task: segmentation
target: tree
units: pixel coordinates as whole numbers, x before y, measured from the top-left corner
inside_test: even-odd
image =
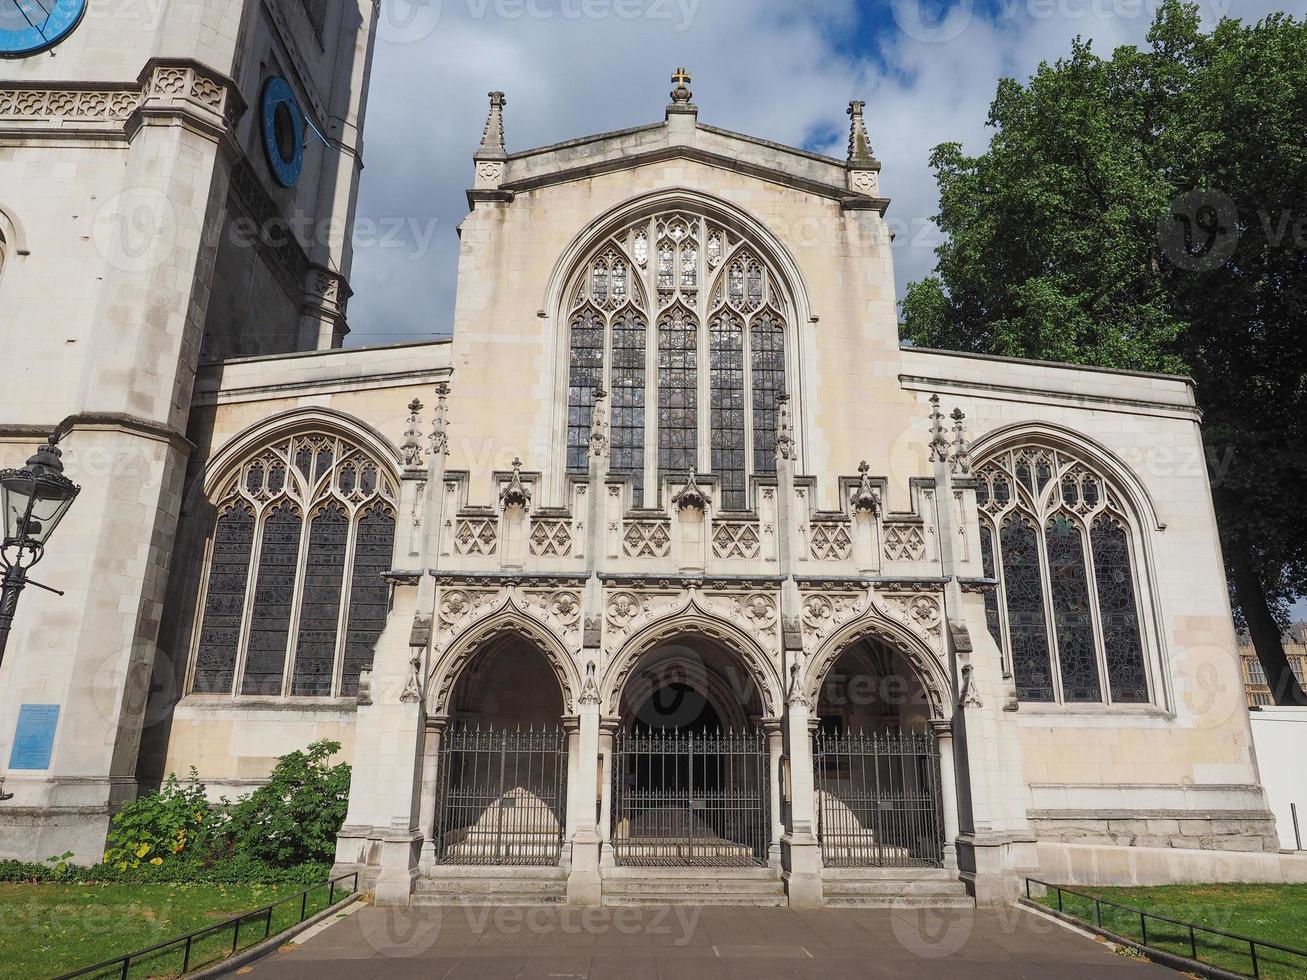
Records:
[[[971,158],[956,144],[942,144],[931,154],[940,192],[939,226],[949,237],[938,250],[937,274],[908,287],[902,305],[905,339],[922,345],[1133,370],[1187,372],[1196,382],[1218,522],[1235,613],[1248,628],[1278,704],[1307,704],[1307,697],[1288,666],[1281,638],[1291,601],[1307,593],[1307,541],[1297,493],[1307,482],[1303,433],[1307,411],[1307,150],[1307,21],[1277,13],[1252,26],[1227,18],[1204,34],[1196,5],[1165,0],[1151,28],[1146,49],[1124,46],[1105,59],[1078,39],[1066,59],[1040,66],[1026,84],[1002,79],[987,120],[994,131],[988,150]]]

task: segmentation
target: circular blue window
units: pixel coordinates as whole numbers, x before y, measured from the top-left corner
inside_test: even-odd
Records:
[[[0,57],[17,58],[41,52],[60,42],[77,27],[85,12],[87,0],[0,0]]]
[[[305,124],[303,113],[289,84],[281,77],[275,76],[268,79],[263,88],[260,113],[263,147],[272,172],[281,186],[290,187],[297,183],[302,169]]]

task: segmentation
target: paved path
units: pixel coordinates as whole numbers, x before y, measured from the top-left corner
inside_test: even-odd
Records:
[[[497,908],[392,910],[366,906],[306,938],[302,945],[276,953],[239,972],[259,980],[360,980],[410,978],[498,980],[502,978],[649,980],[773,980],[899,977],[926,980],[943,977],[1078,980],[1085,977],[1130,980],[1175,980],[1172,971],[1115,954],[1111,949],[1036,914],[1014,908],[995,910],[804,910],[740,908]]]

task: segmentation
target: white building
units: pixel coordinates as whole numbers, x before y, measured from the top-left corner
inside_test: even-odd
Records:
[[[165,774],[195,767],[214,792],[240,792],[264,778],[276,756],[325,736],[340,740],[355,772],[337,863],[364,869],[383,903],[495,894],[498,900],[644,901],[688,893],[750,903],[998,902],[1016,894],[1022,873],[1112,876],[1111,868],[1236,867],[1272,879],[1285,873],[1254,759],[1192,388],[1189,381],[900,347],[882,175],[855,102],[844,161],[705,125],[680,71],[663,122],[508,154],[498,92],[471,169],[452,342],[344,350],[349,239],[304,230],[352,222],[375,7],[370,0],[169,5],[148,31],[86,16],[58,41],[58,54],[0,61],[0,330],[6,352],[0,459],[12,466],[60,425],[68,473],[84,488],[37,576],[68,594],[25,593],[2,670],[0,854],[97,858],[112,809]],[[57,705],[45,758],[18,729],[21,705]],[[0,14],[0,43],[35,45]]]

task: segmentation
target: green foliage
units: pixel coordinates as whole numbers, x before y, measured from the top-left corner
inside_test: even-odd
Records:
[[[156,866],[146,862],[124,868],[112,863],[103,863],[87,867],[64,863],[61,868],[50,863],[32,863],[9,860],[0,861],[0,882],[29,883],[107,884],[116,883],[145,884],[259,884],[310,885],[327,880],[331,867],[328,863],[310,863],[286,867],[273,866],[247,856],[236,855],[207,862],[189,859],[170,860]]]
[[[188,782],[184,784],[171,774],[159,791],[147,794],[125,804],[113,818],[107,837],[104,861],[124,871],[146,864],[156,866],[181,859],[210,857],[219,848],[223,833],[224,814],[221,808],[211,808],[196,770],[192,767]]]
[[[331,862],[335,852],[335,837],[345,818],[351,769],[347,763],[330,764],[331,757],[341,749],[340,743],[321,739],[309,746],[307,752],[295,751],[280,758],[267,783],[237,803],[232,809],[227,830],[235,851],[280,867],[314,861]]]
[[[985,153],[968,157],[956,143],[938,146],[931,157],[941,193],[937,223],[949,237],[938,250],[937,276],[910,285],[901,304],[905,338],[919,345],[1135,370],[1189,373],[1196,379],[1222,542],[1234,596],[1271,677],[1287,678],[1286,699],[1296,698],[1277,632],[1293,599],[1307,592],[1307,535],[1302,535],[1296,488],[1307,479],[1307,454],[1301,450],[1307,418],[1307,124],[1307,21],[1278,13],[1250,26],[1228,18],[1203,34],[1196,5],[1167,0],[1160,7],[1145,49],[1121,47],[1106,59],[1078,40],[1066,59],[1042,65],[1028,81],[1001,80],[988,118],[994,134]]]

